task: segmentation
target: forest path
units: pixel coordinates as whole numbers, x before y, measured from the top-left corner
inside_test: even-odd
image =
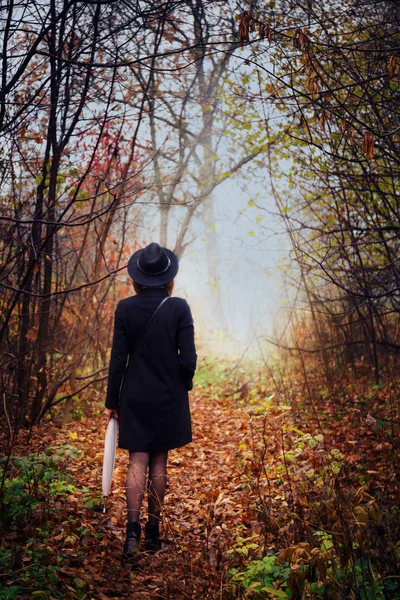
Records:
[[[36,498],[28,519],[15,519],[3,541],[2,554],[7,560],[7,569],[0,573],[0,598],[52,600],[232,600],[243,596],[234,589],[228,571],[235,566],[242,570],[267,553],[268,569],[277,556],[292,561],[290,586],[297,591],[304,582],[296,577],[298,564],[303,565],[312,532],[337,532],[343,539],[346,531],[353,532],[346,549],[355,561],[353,538],[371,544],[371,558],[385,586],[386,598],[397,598],[398,540],[398,467],[399,443],[394,424],[398,422],[398,386],[384,386],[372,391],[368,380],[351,382],[339,393],[314,392],[315,397],[305,395],[300,375],[297,387],[289,385],[272,398],[269,379],[241,384],[231,381],[228,373],[224,380],[197,386],[191,397],[194,442],[170,453],[161,550],[155,556],[141,556],[137,570],[122,560],[126,515],[124,482],[128,460],[127,452],[119,450],[107,515],[94,511],[101,506],[101,479],[105,426],[101,399],[79,403],[70,422],[61,426],[57,411],[34,430],[29,442],[29,430],[22,430],[14,456],[37,458],[39,470],[28,470],[25,488],[21,479],[12,482],[14,511],[21,510],[29,488]],[[337,588],[337,579],[321,579],[311,562],[311,583],[326,586],[331,598],[361,586],[348,569],[342,588]],[[317,543],[311,554],[340,566],[341,556]],[[282,578],[274,577],[274,592],[286,593]],[[375,586],[374,570],[362,577],[371,586]],[[246,587],[247,598],[252,593],[251,584],[265,584],[254,577]],[[35,471],[40,480],[34,488]],[[14,584],[14,596],[7,588]],[[315,379],[321,376],[315,368]]]
[[[170,452],[168,464],[168,483],[162,532],[163,547],[155,556],[142,558],[137,569],[133,570],[120,559],[125,533],[125,505],[124,482],[128,459],[126,452],[118,450],[113,484],[107,515],[98,514],[85,507],[89,496],[99,495],[104,437],[104,429],[100,416],[96,424],[90,419],[71,423],[69,430],[60,432],[58,443],[62,441],[71,443],[80,449],[79,457],[70,467],[80,493],[71,495],[66,512],[75,514],[82,533],[77,541],[74,533],[68,537],[65,528],[60,535],[65,545],[60,551],[70,556],[62,572],[86,589],[88,599],[129,598],[133,600],[221,599],[233,597],[227,576],[230,567],[225,551],[234,544],[234,534],[246,513],[247,495],[238,463],[237,447],[248,432],[249,415],[235,400],[223,399],[201,391],[191,394],[191,401],[194,441],[185,447]]]

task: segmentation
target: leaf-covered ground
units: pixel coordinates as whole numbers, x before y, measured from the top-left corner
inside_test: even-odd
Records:
[[[84,412],[79,409],[70,423],[64,426],[57,416],[35,429],[28,445],[27,432],[21,435],[14,454],[39,453],[49,447],[58,448],[62,460],[55,463],[64,476],[48,481],[41,471],[30,479],[16,488],[16,499],[21,490],[35,495],[36,503],[31,513],[15,515],[2,540],[1,550],[4,566],[0,570],[0,598],[95,599],[118,598],[172,600],[188,599],[225,600],[232,598],[326,598],[397,599],[400,558],[398,494],[399,484],[398,388],[394,383],[374,387],[362,378],[328,389],[321,384],[317,369],[304,381],[299,373],[230,377],[229,368],[204,381],[200,378],[191,398],[194,443],[170,453],[167,491],[162,532],[163,549],[153,557],[143,555],[136,570],[120,559],[125,529],[124,483],[128,454],[119,450],[107,515],[95,510],[101,506],[101,470],[105,427],[100,400],[88,402]],[[240,589],[232,580],[232,569],[236,569],[243,585]]]
[[[157,598],[223,598],[228,566],[222,562],[223,552],[231,545],[236,526],[243,524],[244,508],[247,502],[237,458],[238,443],[247,435],[248,421],[246,413],[234,402],[195,392],[191,398],[194,442],[186,447],[172,451],[169,456],[168,484],[162,533],[163,549],[153,557],[143,557],[138,569],[132,570],[121,558],[126,519],[124,489],[124,481],[127,464],[127,453],[118,450],[112,491],[107,515],[94,511],[101,503],[101,471],[104,437],[103,416],[84,418],[54,432],[54,425],[50,423],[36,430],[29,446],[37,451],[48,446],[70,444],[79,450],[77,457],[69,460],[68,470],[72,475],[76,490],[54,504],[51,517],[52,531],[45,543],[50,552],[48,563],[57,555],[63,559],[57,587],[64,590],[65,598],[127,598],[143,600]],[[34,540],[37,528],[43,529],[48,518],[40,506],[24,533]],[[18,578],[17,570],[30,566],[29,553],[18,557],[14,566],[16,582]],[[34,585],[27,592],[27,598],[34,591]],[[35,598],[40,597],[40,590],[36,590]]]

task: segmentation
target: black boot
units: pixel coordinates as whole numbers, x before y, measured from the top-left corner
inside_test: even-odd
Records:
[[[135,560],[139,552],[141,529],[140,523],[136,522],[128,522],[126,530],[126,538],[123,550],[123,558],[131,560]]]
[[[161,548],[161,542],[159,538],[159,524],[153,525],[152,526],[148,520],[145,527],[145,533],[144,548],[146,552],[153,554]]]

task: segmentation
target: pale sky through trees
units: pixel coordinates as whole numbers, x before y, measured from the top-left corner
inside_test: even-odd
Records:
[[[238,352],[244,350],[250,341],[252,350],[257,350],[257,344],[254,338],[254,327],[259,335],[271,335],[278,321],[277,311],[285,305],[282,290],[282,274],[279,264],[288,254],[287,234],[283,232],[280,217],[274,216],[275,210],[274,202],[267,190],[263,191],[260,186],[247,181],[245,190],[241,189],[243,182],[238,179],[224,182],[214,193],[216,209],[216,228],[220,254],[220,269],[221,279],[219,283],[230,345],[225,343],[226,351]],[[203,233],[199,233],[198,238],[186,251],[182,259],[181,269],[176,282],[176,293],[185,295],[193,306],[199,339],[204,338],[204,332],[208,327],[207,340],[209,344],[221,339],[221,327],[210,312],[209,301],[210,295],[216,293],[211,284],[207,282],[205,247]],[[248,204],[259,192],[255,207]],[[200,232],[203,224],[197,223]]]

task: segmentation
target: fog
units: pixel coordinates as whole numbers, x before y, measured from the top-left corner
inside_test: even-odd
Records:
[[[260,349],[256,338],[274,336],[281,326],[285,303],[283,284],[282,264],[288,256],[289,246],[287,236],[283,229],[281,220],[276,211],[273,199],[258,184],[244,186],[242,181],[229,180],[219,186],[213,196],[215,215],[215,227],[219,256],[215,257],[218,261],[220,278],[216,285],[208,279],[207,266],[206,239],[210,232],[205,231],[201,224],[197,223],[196,239],[187,249],[181,261],[180,270],[176,280],[175,294],[187,298],[191,306],[195,322],[197,339],[209,353],[239,355],[243,353],[254,355]],[[223,314],[222,323],[215,309],[217,293],[221,298]]]

